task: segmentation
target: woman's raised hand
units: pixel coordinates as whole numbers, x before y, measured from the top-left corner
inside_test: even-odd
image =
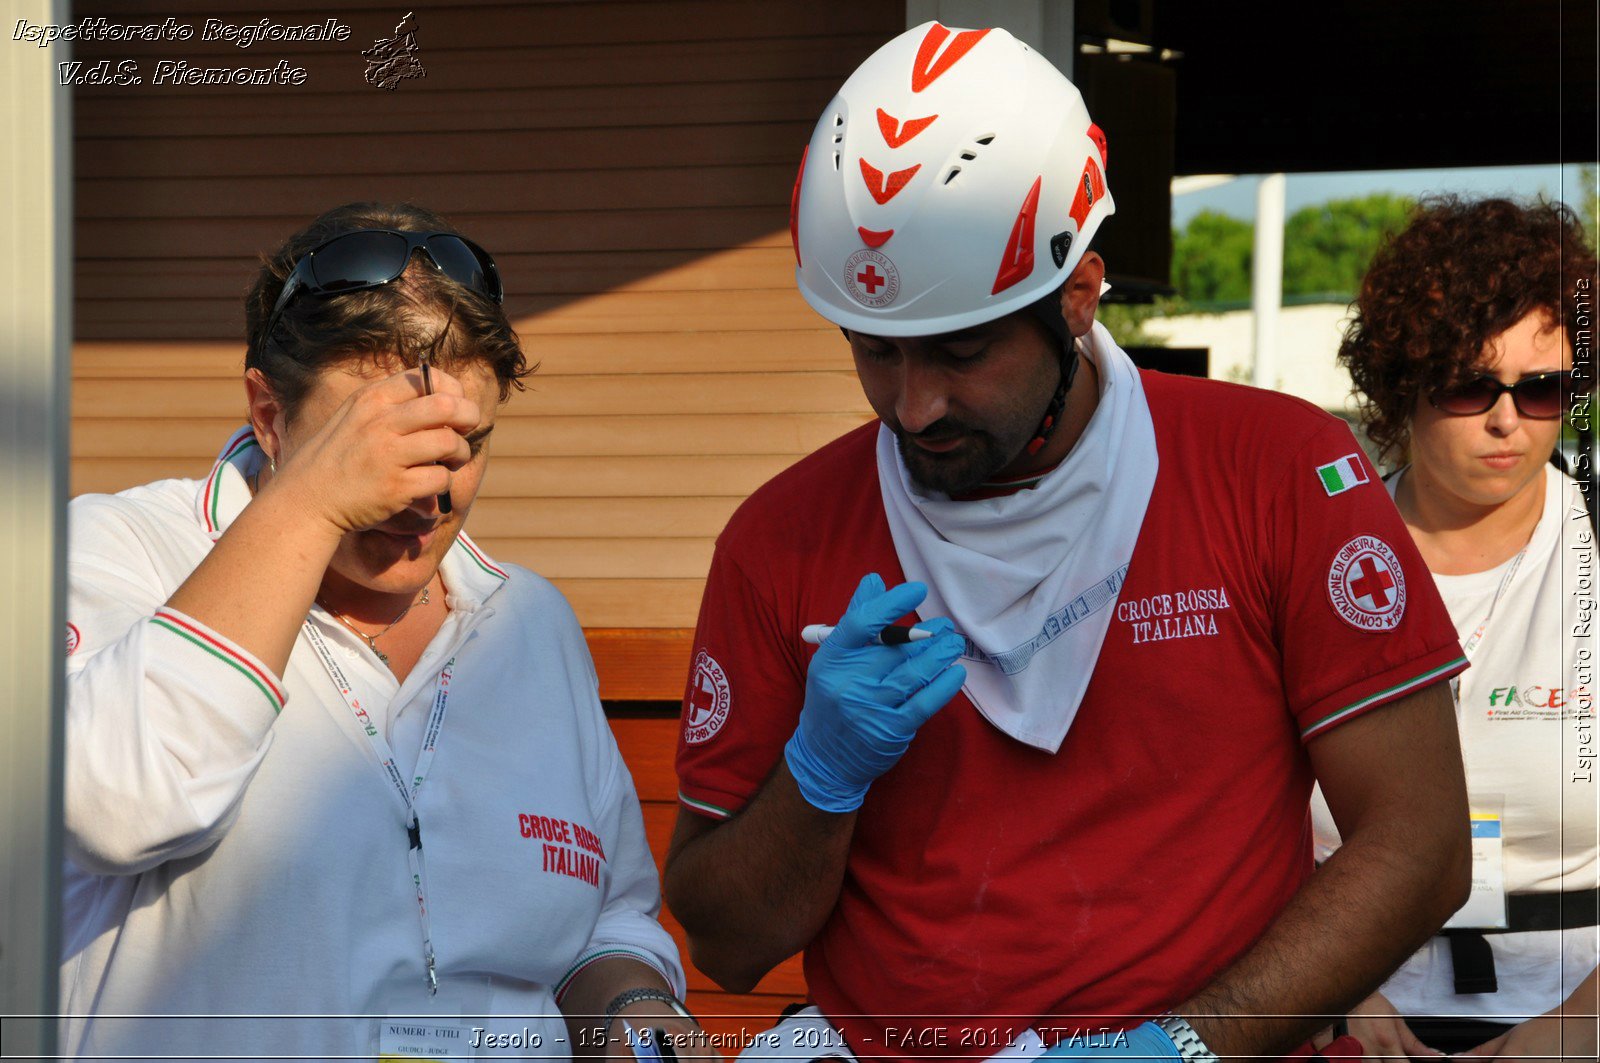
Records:
[[[449,489],[451,472],[471,460],[471,449],[464,436],[478,426],[482,411],[477,403],[465,397],[460,381],[437,368],[431,369],[433,395],[425,395],[420,369],[408,369],[365,385],[348,395],[322,424],[280,463],[273,480],[278,490],[298,492],[308,509],[342,533],[374,527],[417,502],[431,499]]]

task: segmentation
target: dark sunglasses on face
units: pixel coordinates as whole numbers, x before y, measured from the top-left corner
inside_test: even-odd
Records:
[[[442,232],[415,232],[381,229],[360,229],[338,235],[303,255],[286,281],[262,335],[269,339],[283,310],[295,295],[305,292],[323,297],[379,287],[402,276],[414,252],[420,248],[439,271],[469,289],[499,304],[504,294],[497,268],[487,252],[458,234]]]
[[[1593,380],[1590,376],[1577,387],[1573,371],[1554,371],[1527,376],[1510,386],[1488,375],[1481,375],[1454,388],[1435,391],[1428,395],[1430,404],[1445,414],[1459,416],[1482,414],[1490,410],[1504,393],[1509,393],[1519,416],[1543,421],[1558,418],[1563,412],[1564,398],[1593,389]]]

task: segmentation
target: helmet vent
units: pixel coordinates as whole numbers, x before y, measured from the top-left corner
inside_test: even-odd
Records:
[[[837,151],[833,151],[833,164],[836,172],[840,171],[841,163],[841,153]]]
[[[977,147],[990,145],[995,138],[995,134],[989,134],[973,140],[973,146],[966,148],[960,152],[959,158],[964,161],[971,161],[975,160],[977,156],[976,151]]]
[[[943,179],[942,184],[947,185],[952,182],[955,177],[961,172],[961,166],[952,166]]]

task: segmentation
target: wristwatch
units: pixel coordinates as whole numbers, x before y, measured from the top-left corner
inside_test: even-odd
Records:
[[[1181,1059],[1189,1063],[1220,1063],[1219,1057],[1207,1047],[1193,1027],[1181,1016],[1169,1013],[1152,1021],[1173,1041]]]
[[[670,993],[663,990],[646,987],[640,987],[625,991],[613,998],[605,1010],[605,1025],[607,1032],[620,1011],[632,1004],[647,1001],[657,1001],[665,1004],[679,1016],[694,1021],[693,1016],[679,1000]]]

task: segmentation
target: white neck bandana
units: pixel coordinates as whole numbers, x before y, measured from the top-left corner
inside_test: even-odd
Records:
[[[1084,433],[1061,464],[1032,488],[993,499],[955,501],[940,492],[925,492],[911,482],[891,430],[880,426],[876,452],[881,492],[896,551],[907,578],[929,585],[922,616],[948,615],[968,640],[966,695],[990,723],[1020,742],[1054,753],[1059,748],[1079,708],[1108,628],[1157,475],[1154,427],[1136,367],[1099,323],[1079,342],[1098,370],[1100,401]]]

